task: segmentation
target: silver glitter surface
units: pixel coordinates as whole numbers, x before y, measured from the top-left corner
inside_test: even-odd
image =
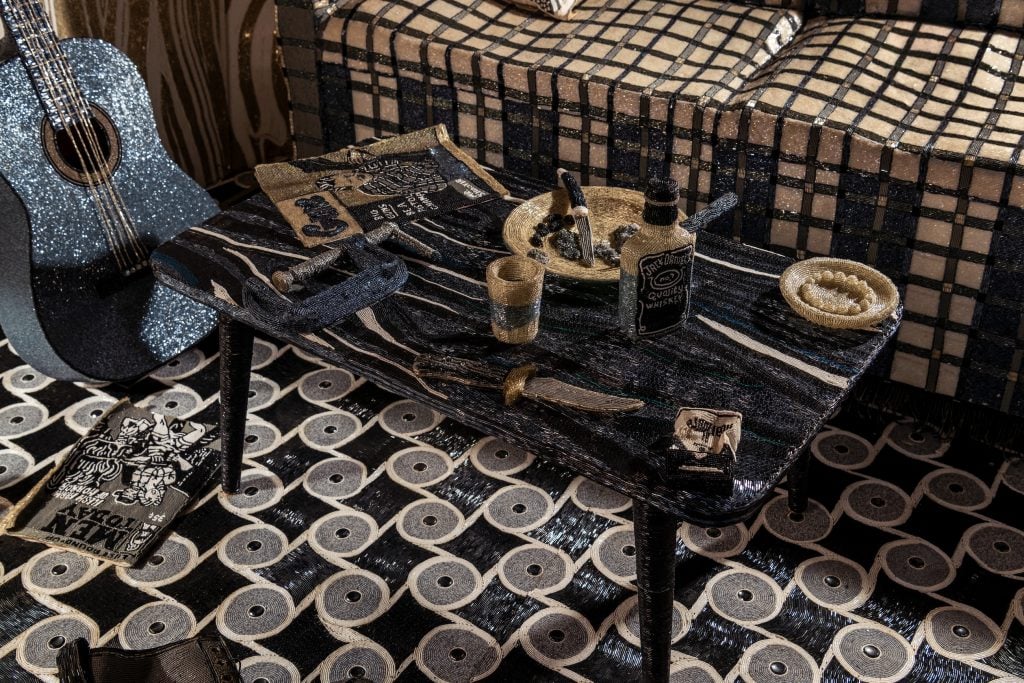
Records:
[[[0,177],[0,228],[7,244],[0,252],[0,266],[6,275],[0,282],[0,323],[21,355],[39,370],[62,379],[121,379],[138,375],[180,352],[213,326],[213,312],[154,283],[148,274],[126,289],[113,277],[115,293],[97,291],[96,281],[110,275],[109,247],[91,190],[65,181],[47,161],[41,143],[43,112],[20,59],[0,64]],[[113,178],[144,244],[150,249],[217,212],[215,202],[171,161],[159,140],[145,84],[127,56],[100,40],[65,40],[61,43],[86,98],[109,114],[121,137],[122,158]]]
[[[540,299],[525,306],[509,306],[493,301],[491,303],[492,321],[503,329],[512,331],[527,325],[539,319],[541,308]]]
[[[637,310],[637,276],[627,274],[623,269],[619,282],[619,309],[620,328],[623,333],[633,340],[638,339],[636,326]]]

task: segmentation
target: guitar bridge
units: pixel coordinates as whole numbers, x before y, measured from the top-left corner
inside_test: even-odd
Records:
[[[151,271],[149,270],[150,261],[146,259],[127,270],[117,273],[98,278],[95,282],[95,287],[97,295],[104,298],[114,294],[126,288],[132,284],[147,277]]]
[[[147,270],[151,264],[148,258],[135,264],[128,269],[122,272],[122,275],[127,278],[131,278],[141,271]]]

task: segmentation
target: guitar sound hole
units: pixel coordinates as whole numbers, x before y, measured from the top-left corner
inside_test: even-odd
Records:
[[[86,122],[76,123],[57,131],[48,118],[44,118],[42,133],[44,149],[51,164],[66,180],[79,185],[94,185],[113,175],[121,159],[121,147],[119,135],[110,117],[99,106],[91,105],[92,117]]]
[[[61,161],[78,174],[94,173],[108,167],[112,149],[110,139],[101,122],[93,116],[87,123],[73,125],[68,128],[55,132],[55,144]],[[98,146],[99,156],[94,152]],[[91,139],[89,128],[91,128]]]

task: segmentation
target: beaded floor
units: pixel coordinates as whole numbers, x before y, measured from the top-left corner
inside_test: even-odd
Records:
[[[248,682],[343,681],[359,673],[373,681],[626,681],[638,678],[634,553],[629,500],[569,473],[287,348],[257,341],[243,492],[229,498],[213,491],[199,501],[143,566],[127,570],[7,537],[0,537],[0,681],[55,680],[56,646],[80,634],[99,644],[145,649],[216,628],[227,638]],[[855,419],[840,414],[813,442],[811,505],[804,515],[789,514],[782,490],[748,523],[715,529],[679,527],[674,682],[1019,681],[1024,667],[1024,464],[961,437],[948,442],[909,423]],[[123,391],[50,382],[21,363],[5,342],[0,345],[0,510],[19,498]],[[131,388],[135,401],[167,414],[216,422],[216,357],[194,349]]]

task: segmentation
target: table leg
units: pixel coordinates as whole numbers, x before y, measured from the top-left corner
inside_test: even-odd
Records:
[[[787,474],[788,492],[788,504],[791,511],[801,513],[805,511],[808,503],[808,485],[810,461],[810,448],[805,448],[803,452],[793,464]]]
[[[677,522],[673,516],[651,506],[644,501],[634,499],[634,516],[637,557],[640,632],[642,659],[642,682],[647,683],[668,683],[669,677],[676,559],[675,555]]]
[[[253,330],[247,326],[222,313],[219,316],[219,339],[220,361],[219,369],[220,391],[220,431],[222,459],[222,489],[228,493],[238,493],[240,483],[253,343]]]

